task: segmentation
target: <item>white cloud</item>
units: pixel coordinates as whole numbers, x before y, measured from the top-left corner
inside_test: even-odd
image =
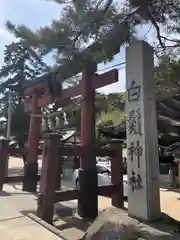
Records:
[[[4,45],[11,43],[14,39],[14,37],[6,30],[5,23],[6,19],[7,21],[6,14],[7,10],[9,6],[9,1],[7,0],[0,0],[0,49],[1,47],[0,51],[3,51],[1,50]],[[0,53],[0,58],[2,58],[1,54]]]
[[[6,30],[5,26],[0,26],[0,35],[1,41],[3,37],[3,40],[9,41],[13,41],[14,38],[13,35]]]
[[[53,1],[41,0],[16,0],[18,1],[10,0],[0,0],[0,65],[2,65],[4,56],[4,51],[5,45],[11,44],[12,41],[15,41],[15,37],[10,33],[6,30],[5,23],[7,20],[11,20],[13,23],[18,24],[24,24],[33,29],[38,28],[41,26],[45,25],[50,23],[52,19],[57,17],[59,13],[59,10]]]

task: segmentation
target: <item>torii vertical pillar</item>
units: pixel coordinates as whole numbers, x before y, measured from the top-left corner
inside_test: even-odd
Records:
[[[59,143],[60,139],[58,134],[48,134],[46,137],[44,147],[43,155],[42,170],[40,182],[40,194],[38,206],[37,215],[44,220],[49,223],[52,224],[54,209],[54,202],[56,186],[57,181],[57,177],[59,165],[58,160],[59,162]]]
[[[3,190],[4,178],[6,175],[7,166],[8,158],[8,140],[6,139],[1,139],[0,142],[0,191],[2,191]]]
[[[148,221],[155,220],[160,217],[160,205],[159,182],[159,170],[158,147],[156,109],[156,102],[154,74],[153,51],[152,47],[143,41],[135,41],[127,48],[126,55],[126,74],[127,96],[126,116],[127,126],[128,171],[129,188],[128,199],[128,209],[129,215]]]
[[[80,166],[79,177],[80,191],[78,201],[78,212],[81,217],[89,219],[94,219],[98,214],[97,182],[96,159],[94,148],[95,146],[95,91],[92,86],[92,77],[95,71],[94,69],[84,69],[82,75],[82,83],[81,93],[82,97],[81,112],[81,145],[83,149],[83,156],[81,157]]]
[[[123,208],[124,206],[123,187],[123,172],[122,153],[122,146],[120,141],[112,141],[112,147],[111,147],[114,151],[113,155],[111,159],[111,183],[116,186],[116,190],[115,194],[113,194],[111,198],[112,200],[112,206],[119,208]]]
[[[36,192],[37,188],[37,184],[38,166],[38,161],[37,163],[38,157],[38,147],[40,135],[40,129],[41,119],[42,118],[31,115],[30,119],[30,123],[28,141],[28,150],[27,161],[25,165],[24,174],[23,191],[32,192]],[[38,96],[39,96],[37,92],[34,92],[32,96],[32,114],[41,114],[41,110],[37,105]]]

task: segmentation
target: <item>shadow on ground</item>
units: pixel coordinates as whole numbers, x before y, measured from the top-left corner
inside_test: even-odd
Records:
[[[175,188],[170,186],[161,186],[160,185],[161,189],[160,191],[165,192],[169,192],[172,191],[170,192],[180,193],[180,192],[179,188]]]
[[[12,176],[21,175],[21,176],[24,175],[24,168],[23,167],[21,168],[9,168],[8,171],[8,176]],[[38,169],[38,174],[40,174],[41,170],[41,168]]]
[[[9,168],[8,171],[8,176],[9,176],[22,175],[20,176],[24,175],[24,168]]]
[[[0,191],[0,197],[2,197],[13,196],[11,194],[4,191]]]
[[[92,223],[92,222],[80,218],[77,214],[77,204],[75,203],[69,207],[70,206],[65,206],[60,203],[57,203],[56,206],[56,213],[57,219],[56,217],[54,218],[55,220],[53,224],[61,233],[61,235],[64,239],[69,240],[77,240],[82,239],[82,238],[85,234],[88,228]],[[127,208],[124,208],[124,210],[127,210]]]
[[[12,190],[8,191],[9,192],[4,191],[0,191],[0,196],[5,196],[3,197],[7,196],[20,195],[20,196],[23,195],[31,195],[35,196],[35,200],[39,199],[38,198],[38,192],[34,193],[24,192],[22,190],[22,184],[20,183],[10,183],[12,184],[7,184],[12,187]]]
[[[152,223],[150,224],[149,225],[161,231],[163,231],[167,232],[171,234],[180,234],[180,222],[172,218],[168,215],[164,213],[162,213],[162,216],[160,220]],[[179,237],[180,240],[180,235],[178,235]]]
[[[55,220],[53,224],[61,233],[62,237],[63,237],[68,240],[72,239],[74,240],[79,239],[83,237],[88,227],[90,226],[91,222],[84,220],[78,217],[76,213],[77,211],[77,207],[75,202],[71,207],[67,206],[62,205],[64,204],[58,203],[56,205],[56,213]]]

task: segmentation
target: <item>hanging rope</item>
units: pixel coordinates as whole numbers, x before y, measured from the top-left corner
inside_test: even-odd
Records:
[[[60,111],[58,111],[56,112],[44,114],[34,114],[30,113],[29,116],[37,117],[42,118],[47,118],[59,116],[59,115],[63,113]]]
[[[180,145],[180,142],[178,141],[168,146],[163,146],[159,144],[157,145],[160,147],[164,149],[166,149],[170,148],[175,147],[175,146],[178,142]]]

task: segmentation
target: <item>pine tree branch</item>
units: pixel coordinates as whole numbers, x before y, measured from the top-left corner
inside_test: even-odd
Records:
[[[67,1],[69,0],[45,0],[48,1],[52,1],[59,4],[64,4],[67,3],[65,4],[69,3],[67,4],[71,3],[71,0]]]
[[[104,8],[103,13],[100,19],[99,18],[97,22],[97,20],[93,20],[93,19],[88,23],[83,26],[83,27],[78,33],[74,39],[72,43],[72,47],[74,47],[76,42],[77,42],[81,35],[83,35],[84,32],[86,28],[92,26],[93,24],[97,24],[99,25],[102,20],[103,20],[107,13],[113,2],[113,0],[108,0],[108,1]],[[99,5],[103,2],[103,0],[99,2],[96,7],[95,10],[98,10]]]
[[[170,42],[176,43],[180,44],[180,40],[178,39],[171,39],[167,37],[163,36],[161,36],[161,38]]]
[[[159,41],[160,46],[164,49],[165,49],[165,46],[162,41],[161,37],[160,28],[156,21],[150,12],[148,11],[149,16],[150,20],[156,29],[157,35],[157,37]]]

